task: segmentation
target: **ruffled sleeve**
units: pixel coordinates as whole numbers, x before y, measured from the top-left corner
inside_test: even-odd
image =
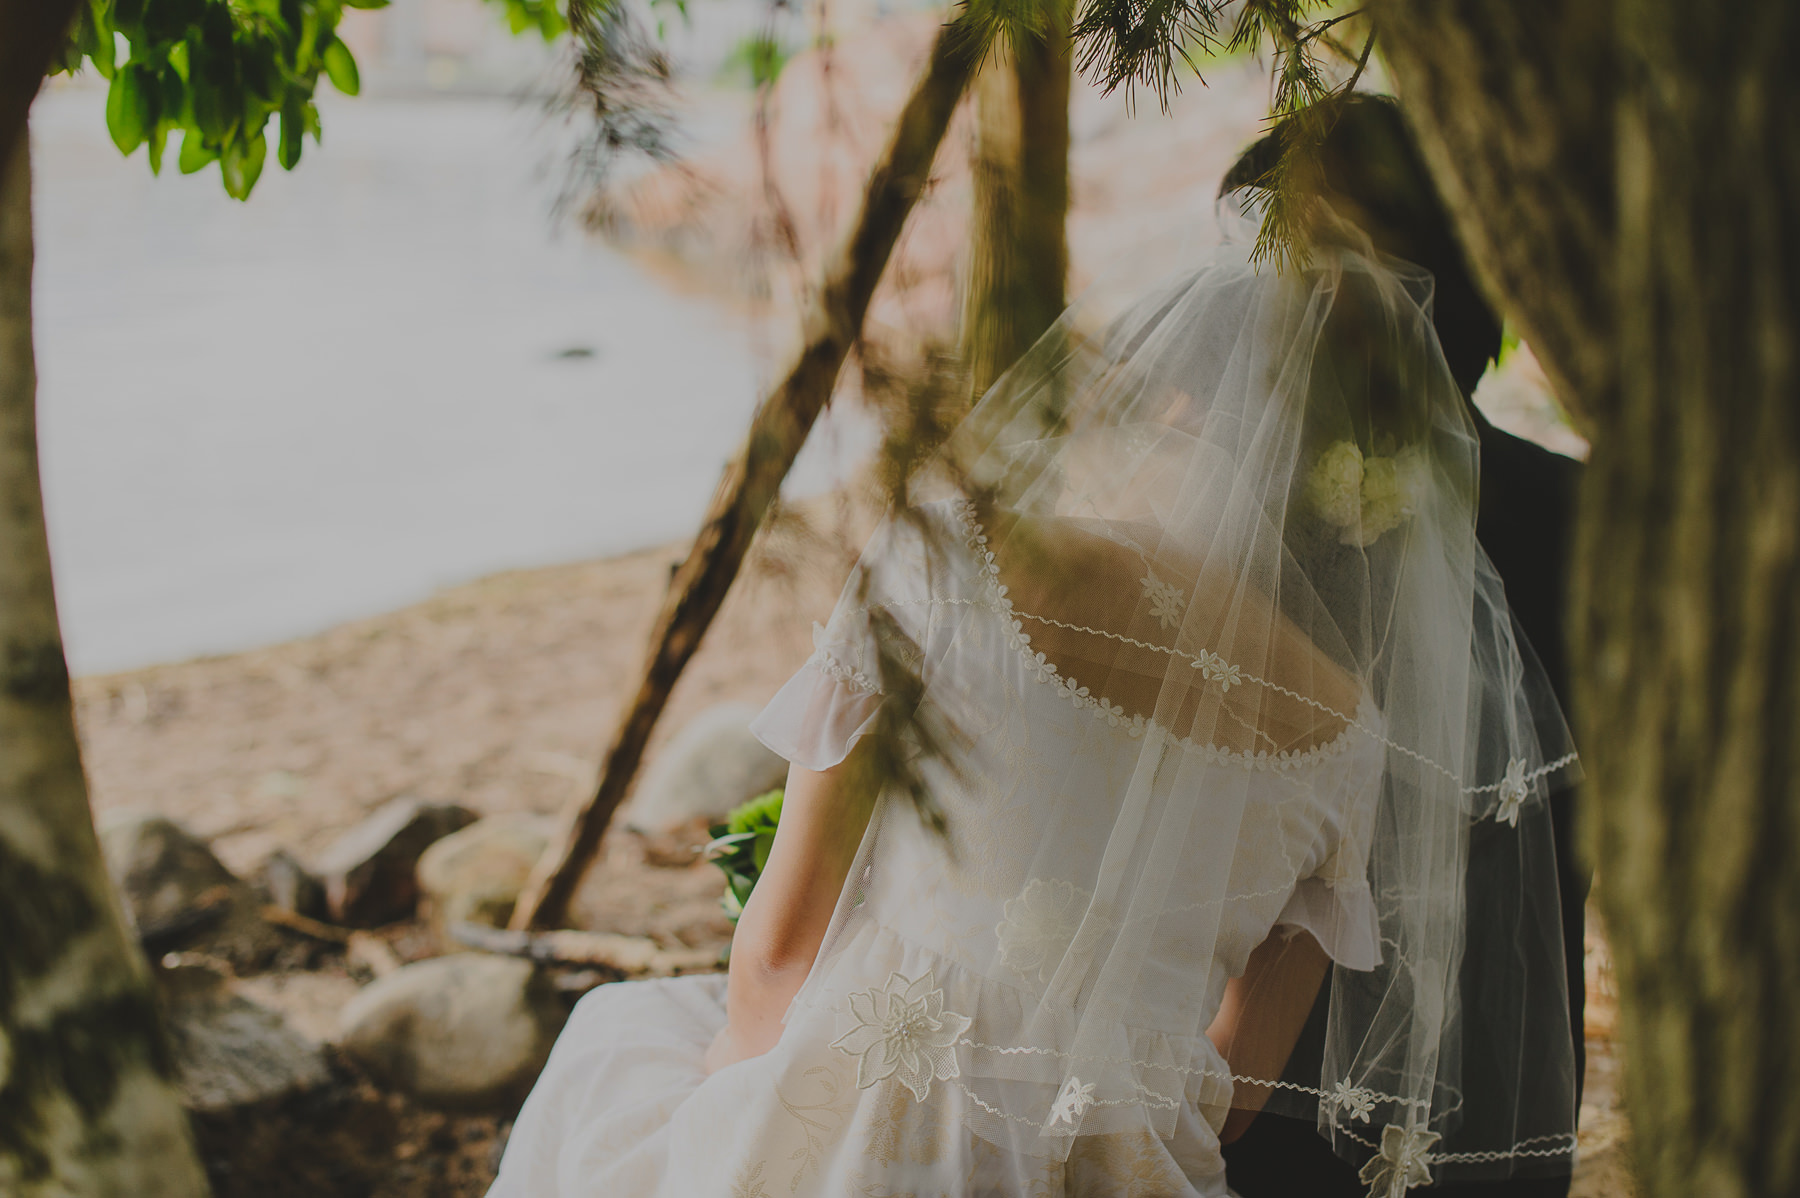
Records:
[[[1307,875],[1301,878],[1276,921],[1277,925],[1307,931],[1337,964],[1360,972],[1375,968],[1382,960],[1379,921],[1367,874],[1380,774],[1378,755],[1373,770],[1351,769],[1351,778],[1362,782],[1348,786],[1347,803],[1322,829],[1322,859]]]
[[[933,606],[931,584],[942,572],[921,530],[889,519],[871,537],[826,626],[814,625],[814,652],[751,723],[750,731],[774,752],[805,769],[821,771],[842,762],[859,739],[873,730],[885,698],[881,686],[881,650],[872,613],[881,609],[889,627],[903,634],[892,650],[905,665],[923,669],[923,650],[928,640]]]
[[[750,725],[750,731],[772,751],[807,770],[822,771],[842,762],[856,742],[874,728],[883,699],[880,688],[863,673],[835,658],[823,644],[825,629],[814,625],[815,653],[782,687]]]
[[[1316,875],[1300,881],[1277,921],[1277,925],[1304,930],[1310,934],[1336,963],[1350,969],[1364,971],[1375,968],[1381,961],[1378,921],[1372,896],[1366,879],[1331,881]]]

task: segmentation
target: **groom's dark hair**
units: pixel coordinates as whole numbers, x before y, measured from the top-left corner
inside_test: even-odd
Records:
[[[1342,101],[1320,148],[1321,177],[1334,211],[1366,231],[1377,249],[1429,270],[1435,278],[1434,321],[1447,363],[1467,397],[1501,345],[1501,323],[1479,291],[1451,221],[1397,104],[1389,97],[1357,93]],[[1221,195],[1247,187],[1266,187],[1293,127],[1288,117],[1244,151],[1220,184]]]

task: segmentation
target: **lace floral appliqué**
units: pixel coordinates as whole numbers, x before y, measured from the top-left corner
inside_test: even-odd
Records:
[[[1350,1118],[1367,1123],[1374,1108],[1376,1096],[1374,1092],[1366,1088],[1353,1086],[1347,1078],[1336,1083],[1330,1099],[1334,1106],[1343,1109]]]
[[[1530,793],[1530,788],[1526,778],[1526,760],[1514,758],[1509,761],[1507,770],[1499,786],[1499,802],[1495,814],[1496,821],[1517,827],[1523,803]]]
[[[1440,1138],[1439,1133],[1388,1125],[1383,1130],[1380,1153],[1363,1166],[1358,1179],[1369,1185],[1367,1198],[1404,1198],[1408,1189],[1431,1184],[1430,1149]]]
[[[953,1048],[972,1023],[970,1017],[943,1010],[943,996],[930,970],[914,980],[893,972],[884,987],[850,994],[849,1006],[859,1024],[832,1043],[832,1047],[858,1059],[857,1087],[864,1090],[887,1078],[894,1077],[922,1103],[927,1098],[933,1080],[949,1080],[961,1075]]]
[[[1094,1102],[1095,1083],[1083,1084],[1077,1076],[1071,1075],[1063,1082],[1052,1108],[1048,1125],[1053,1127],[1061,1123],[1066,1123],[1072,1128],[1076,1126],[1086,1111]]]
[[[1140,580],[1150,604],[1150,614],[1158,623],[1159,627],[1165,630],[1178,626],[1185,606],[1185,601],[1179,589],[1173,585],[1157,578],[1152,571]]]
[[[1241,684],[1243,680],[1241,666],[1229,662],[1223,657],[1203,649],[1193,660],[1194,668],[1199,669],[1206,680],[1217,684],[1222,693],[1228,693],[1233,686]]]
[[[1091,895],[1065,880],[1032,878],[1018,896],[1004,903],[1004,920],[996,926],[1001,961],[1016,974],[1029,981],[1049,982],[1065,954],[1070,951],[1081,929]]]

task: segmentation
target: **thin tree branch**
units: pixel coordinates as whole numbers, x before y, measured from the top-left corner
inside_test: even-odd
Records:
[[[1357,61],[1355,69],[1349,79],[1343,87],[1343,94],[1347,97],[1352,94],[1364,71],[1369,60],[1376,38],[1375,30],[1371,28],[1362,51]]]
[[[650,652],[637,693],[607,750],[597,790],[571,813],[561,834],[540,861],[515,908],[510,926],[517,931],[562,923],[579,880],[593,860],[614,811],[625,796],[671,690],[720,607],[771,501],[832,390],[843,364],[861,332],[869,301],[907,218],[924,187],[953,112],[985,47],[964,19],[943,26],[932,48],[928,64],[902,111],[889,144],[870,177],[854,230],[827,264],[823,284],[810,302],[803,322],[806,342],[779,385],[759,409],[742,449],[726,469],[692,550],[678,569],[652,635]]]

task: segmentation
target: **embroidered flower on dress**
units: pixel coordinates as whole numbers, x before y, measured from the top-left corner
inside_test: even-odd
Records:
[[[1429,1149],[1441,1138],[1438,1133],[1389,1125],[1384,1127],[1380,1153],[1365,1164],[1359,1174],[1359,1179],[1370,1186],[1367,1198],[1404,1198],[1407,1189],[1431,1184],[1430,1159]]]
[[[1185,606],[1185,600],[1177,587],[1161,580],[1151,570],[1140,582],[1150,603],[1150,614],[1164,630],[1178,626]]]
[[[832,1047],[858,1059],[857,1087],[864,1090],[889,1077],[897,1078],[921,1103],[928,1097],[932,1080],[946,1080],[961,1076],[953,1048],[972,1023],[969,1017],[943,1009],[943,991],[937,987],[930,971],[913,980],[893,972],[884,987],[850,994],[849,1006],[859,1025],[834,1041]]]
[[[1495,813],[1495,820],[1516,828],[1523,804],[1530,792],[1530,787],[1526,780],[1526,760],[1514,758],[1509,761],[1506,773],[1499,785],[1499,803]]]
[[[1086,916],[1091,894],[1065,880],[1032,878],[1020,895],[1004,903],[1004,920],[996,926],[1001,960],[1009,969],[1028,981],[1049,982],[1065,954],[1070,951]],[[1096,917],[1093,921],[1097,928],[1101,921]]]
[[[1095,1083],[1083,1084],[1077,1076],[1070,1075],[1063,1083],[1053,1105],[1048,1126],[1053,1126],[1066,1121],[1073,1129],[1089,1107],[1093,1105]]]
[[[1366,1088],[1353,1086],[1349,1078],[1336,1082],[1330,1101],[1337,1107],[1344,1109],[1350,1118],[1368,1123],[1375,1104],[1376,1093]]]

